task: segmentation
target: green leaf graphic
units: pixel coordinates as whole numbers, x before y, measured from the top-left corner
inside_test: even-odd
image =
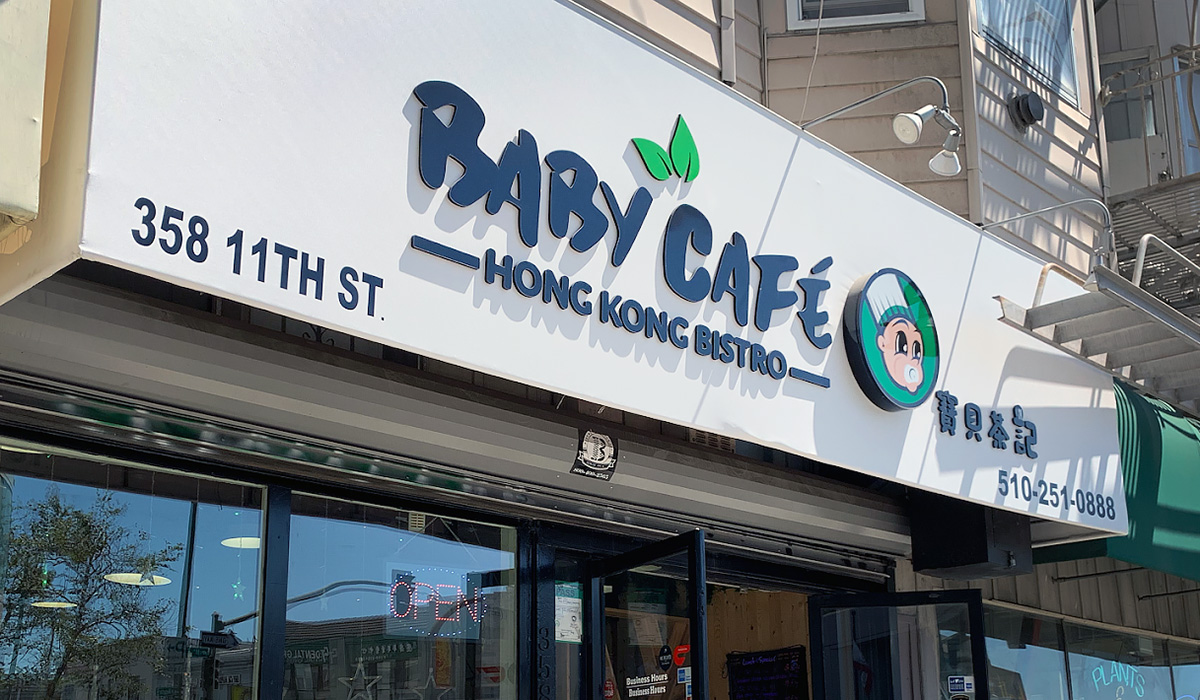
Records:
[[[676,126],[670,142],[670,159],[675,171],[686,183],[695,179],[699,172],[699,157],[694,140],[684,119],[681,114],[677,120]]]
[[[671,174],[671,165],[666,152],[662,147],[650,140],[641,138],[633,138],[632,142],[648,171],[656,180],[663,181],[668,179]]]

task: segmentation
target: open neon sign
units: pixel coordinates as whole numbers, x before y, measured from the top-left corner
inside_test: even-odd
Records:
[[[486,613],[486,602],[483,594],[480,574],[430,568],[413,571],[393,571],[389,600],[391,619],[388,626],[390,632],[411,635],[446,637],[474,637],[479,635],[479,625]]]

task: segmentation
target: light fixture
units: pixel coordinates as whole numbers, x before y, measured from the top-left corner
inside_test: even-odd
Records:
[[[112,573],[104,575],[103,578],[109,582],[126,585],[143,586],[160,586],[170,584],[171,580],[167,577],[145,573],[124,572],[120,573]]]
[[[1094,206],[1103,214],[1103,227],[1101,235],[1097,238],[1093,252],[1093,265],[1114,269],[1117,256],[1113,232],[1112,215],[1106,204],[1097,198],[1087,197],[1053,205],[1040,209],[1001,220],[979,225],[982,230],[986,230],[1029,218],[1041,216],[1046,213],[1066,208],[1078,207],[1084,205]]]
[[[220,543],[224,546],[236,549],[259,549],[261,546],[261,538],[256,536],[242,536],[223,539]]]
[[[42,600],[32,602],[30,606],[45,609],[66,609],[78,607],[76,603],[65,601]]]
[[[943,145],[943,149],[932,157],[928,164],[931,171],[936,174],[948,177],[954,176],[961,172],[961,165],[956,152],[961,142],[961,135],[959,130],[955,129],[950,131]]]
[[[936,106],[930,104],[911,113],[901,113],[896,115],[893,120],[893,131],[898,140],[907,145],[912,145],[919,141],[924,123],[934,116],[937,110]]]
[[[823,116],[801,124],[801,128],[806,130],[869,103],[887,96],[920,82],[933,82],[940,88],[942,95],[942,105],[929,104],[913,112],[897,114],[892,120],[893,133],[902,144],[913,145],[919,141],[925,123],[932,119],[949,132],[942,150],[929,161],[929,167],[934,173],[949,177],[962,171],[956,151],[961,144],[962,128],[950,113],[948,89],[941,80],[933,76],[922,76],[904,82],[855,102]]]

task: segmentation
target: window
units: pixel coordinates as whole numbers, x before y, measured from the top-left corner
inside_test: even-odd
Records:
[[[254,696],[261,532],[260,488],[78,458],[0,447],[0,692],[0,698],[90,699],[239,700]]]
[[[1200,696],[1200,647],[1170,641],[1169,645],[1175,688],[1175,695],[1178,700],[1197,700]]]
[[[1145,79],[1142,71],[1128,70],[1148,64],[1146,59],[1135,59],[1126,61],[1103,63],[1100,68],[1102,83],[1107,82],[1114,95],[1104,107],[1106,137],[1109,142],[1141,138],[1157,134],[1153,90],[1148,87],[1134,87]]]
[[[287,599],[284,699],[323,700],[348,697],[375,700],[407,700],[421,698],[510,700],[516,697],[516,616],[515,530],[427,514],[295,494],[292,503]]]
[[[990,697],[994,700],[1068,700],[1068,689],[1066,673],[1066,659],[1063,649],[1062,624],[1056,620],[1018,611],[987,607],[985,613]]]
[[[1135,698],[1139,700],[1173,700],[1171,672],[1163,640],[1066,623],[1065,628],[1070,664],[1072,694],[1073,700],[1112,700],[1116,698]]]
[[[830,27],[909,22],[924,20],[924,0],[822,0],[792,0],[788,0],[788,28],[792,30],[816,29],[820,17],[820,27]]]
[[[987,40],[1038,78],[1053,88],[1074,104],[1078,103],[1078,87],[1073,35],[1074,0],[980,0],[978,7],[979,31]]]

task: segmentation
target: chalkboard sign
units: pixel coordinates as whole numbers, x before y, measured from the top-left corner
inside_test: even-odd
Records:
[[[808,700],[808,684],[805,648],[801,645],[782,649],[747,653],[731,653],[727,655],[726,663],[730,692],[730,700]]]

